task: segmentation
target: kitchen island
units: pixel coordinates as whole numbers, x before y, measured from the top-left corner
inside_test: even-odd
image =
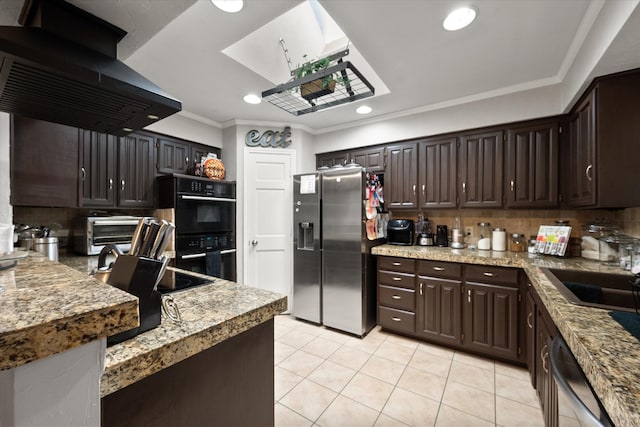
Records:
[[[606,411],[617,426],[640,426],[640,342],[609,315],[607,310],[575,305],[568,302],[540,269],[547,268],[577,270],[604,273],[624,273],[621,269],[581,258],[561,258],[524,253],[501,252],[429,247],[383,245],[372,248],[372,254],[377,255],[481,265],[520,268],[524,270],[528,278],[581,367]]]
[[[273,424],[273,317],[287,309],[286,297],[271,292],[217,279],[213,283],[173,293],[173,297],[181,313],[182,322],[177,323],[164,316],[159,326],[124,342],[108,347],[104,351],[104,370],[96,387],[101,399],[101,425],[135,425],[153,422],[159,425],[193,424],[204,419],[228,420],[228,424],[258,424],[248,422],[264,415],[260,424]],[[104,339],[108,336],[137,326],[137,299],[109,285],[103,284],[87,275],[87,257],[60,257],[75,269],[33,254],[19,262],[15,269],[1,274],[16,277],[12,286],[17,290],[1,292],[3,328],[0,335],[1,369],[10,369],[19,359],[24,364],[47,355],[29,357],[28,344],[39,341],[38,328],[32,335],[22,332],[25,354],[11,349],[21,340],[15,338],[11,343],[6,339],[24,330],[22,317],[29,317],[32,329],[59,311],[69,315],[93,307],[88,300],[99,306],[104,305],[113,311],[107,326],[102,321],[96,321],[102,328],[98,334],[89,328],[92,337]],[[57,288],[45,288],[46,292],[30,292],[28,288],[53,275],[57,278]],[[12,300],[16,298],[20,289],[23,306],[30,307],[32,314],[20,313],[20,306]],[[59,327],[61,320],[52,328],[64,335],[65,329]],[[5,304],[17,307],[10,313],[4,310]],[[124,303],[128,310],[114,311]],[[81,326],[76,324],[74,329],[81,333]],[[11,350],[14,357],[5,356]]]

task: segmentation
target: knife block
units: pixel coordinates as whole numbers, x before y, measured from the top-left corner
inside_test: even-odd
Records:
[[[141,333],[154,328],[161,323],[161,294],[153,289],[161,271],[162,262],[158,260],[130,255],[122,255],[117,257],[113,266],[107,283],[139,298],[139,310],[140,326],[108,337],[107,344],[115,344],[131,338]]]

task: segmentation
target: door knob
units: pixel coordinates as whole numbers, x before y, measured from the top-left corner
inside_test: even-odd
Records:
[[[251,240],[250,243],[252,246],[256,246],[258,243],[258,241],[256,240]]]

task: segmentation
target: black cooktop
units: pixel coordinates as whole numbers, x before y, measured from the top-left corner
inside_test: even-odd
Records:
[[[210,283],[214,280],[210,279],[207,279],[175,271],[167,270],[164,277],[158,286],[157,290],[162,294],[173,292]]]

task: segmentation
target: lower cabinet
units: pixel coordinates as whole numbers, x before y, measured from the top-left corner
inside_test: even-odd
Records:
[[[378,257],[378,324],[386,329],[403,333],[432,342],[483,354],[503,360],[525,363],[525,354],[521,349],[526,346],[526,337],[519,314],[522,310],[520,294],[521,273],[519,269],[389,257]]]

